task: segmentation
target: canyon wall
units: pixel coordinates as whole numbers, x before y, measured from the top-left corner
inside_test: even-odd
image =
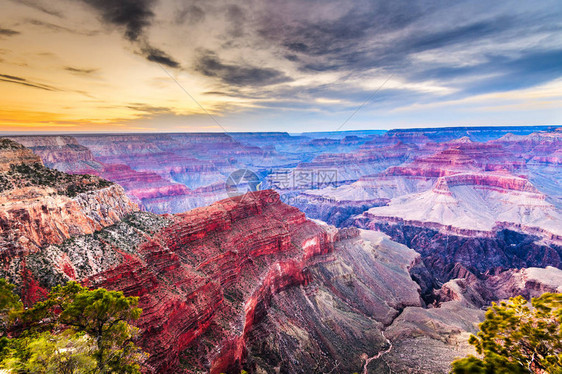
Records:
[[[244,369],[252,373],[275,372],[307,373],[312,370],[341,372],[370,371],[377,362],[368,359],[388,349],[387,332],[406,308],[425,310],[426,305],[420,294],[420,287],[412,278],[409,271],[421,266],[420,255],[405,246],[392,242],[385,234],[352,228],[340,230],[307,220],[299,210],[281,203],[275,191],[262,192],[226,200],[182,214],[161,216],[143,212],[132,213],[123,220],[92,235],[78,236],[59,244],[47,246],[12,266],[8,275],[12,281],[21,282],[25,293],[39,297],[48,287],[76,278],[88,286],[122,290],[127,295],[139,297],[143,314],[138,324],[142,332],[140,344],[151,354],[146,370],[154,372],[184,372],[237,373]],[[469,306],[462,306],[471,319],[453,320],[453,324],[465,326],[466,330],[437,327],[429,341],[446,354],[441,356],[427,373],[447,372],[450,362],[458,352],[472,352],[463,335],[474,330],[482,312]],[[401,328],[410,334],[438,317],[420,318]],[[444,335],[453,337],[449,343],[440,341]],[[404,367],[400,361],[394,368]]]
[[[562,222],[560,174],[562,170],[555,155],[562,144],[562,131],[552,130],[524,135],[508,135],[486,142],[475,142],[466,137],[439,143],[419,139],[425,132],[391,132],[373,139],[373,143],[384,149],[384,143],[396,136],[413,135],[409,138],[417,149],[414,157],[410,154],[410,160],[371,175],[364,175],[355,182],[337,187],[329,187],[304,191],[294,199],[299,207],[315,218],[321,219],[338,225],[345,225],[346,220],[361,213],[361,220],[369,219],[381,222],[405,222],[409,224],[435,228],[455,234],[461,233],[493,236],[495,231],[507,228],[533,235],[537,235],[554,242],[560,242]],[[362,161],[353,161],[353,154],[349,154],[346,168],[352,168]]]
[[[59,243],[73,236],[92,233],[97,230],[120,221],[122,217],[138,209],[125,195],[122,187],[91,175],[69,175],[43,166],[39,157],[12,140],[2,139],[0,146],[0,180],[2,180],[0,202],[0,244],[3,249],[31,251],[37,250],[46,244]]]
[[[42,299],[50,287],[75,279],[89,286],[121,290],[127,295],[138,296],[143,313],[138,323],[142,333],[140,343],[150,354],[146,372],[238,373],[243,369],[253,373],[361,372],[366,373],[394,372],[447,373],[452,359],[473,352],[466,341],[484,315],[481,309],[492,301],[520,294],[530,298],[544,292],[560,292],[562,258],[557,150],[562,132],[552,131],[523,135],[509,135],[483,143],[416,132],[355,135],[342,139],[295,137],[284,134],[200,134],[94,135],[70,137],[30,137],[26,142],[43,160],[13,141],[0,141],[0,245],[2,249],[0,275],[15,283],[26,304]],[[266,172],[274,166],[300,170],[336,168],[343,178],[334,186],[311,190],[259,191],[214,202],[225,195],[220,179],[249,160]],[[44,165],[80,170],[90,175],[62,173]],[[159,215],[137,209],[136,201],[146,210],[177,213]],[[123,187],[98,177],[108,176]],[[310,219],[318,217],[338,227]],[[315,151],[319,146],[335,152]],[[304,212],[283,202],[300,206]]]
[[[3,195],[2,216],[3,239],[13,250],[4,247],[0,275],[15,283],[26,305],[41,300],[54,285],[77,280],[88,286],[122,290],[126,295],[139,297],[143,314],[138,324],[142,332],[140,343],[151,355],[145,369],[149,372],[187,372],[236,373],[243,369],[253,372],[271,371],[308,372],[314,365],[319,370],[358,371],[370,364],[369,358],[386,349],[387,342],[384,333],[405,307],[423,308],[425,304],[420,295],[420,288],[410,275],[410,269],[420,266],[420,257],[411,249],[392,242],[383,234],[350,228],[341,230],[308,220],[298,209],[282,203],[278,194],[270,190],[256,192],[225,200],[181,214],[161,216],[136,210],[118,185],[98,186],[107,183],[94,176],[68,175],[45,167],[15,143],[10,143],[9,150],[16,146],[22,154],[6,173],[10,194]],[[449,362],[443,361],[440,366],[445,373]]]

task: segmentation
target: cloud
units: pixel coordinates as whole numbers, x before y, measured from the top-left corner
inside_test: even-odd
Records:
[[[154,62],[173,68],[180,68],[180,63],[175,60],[169,55],[163,51],[157,48],[147,45],[140,50],[142,54],[148,61]]]
[[[27,0],[11,0],[14,2],[25,5],[29,7],[40,11],[49,15],[57,17],[62,18],[62,14],[58,11],[53,9],[48,6],[42,5],[39,1]]]
[[[64,69],[65,70],[75,74],[82,75],[90,75],[98,71],[98,69],[88,68],[78,68],[69,66],[65,66]]]
[[[159,106],[154,106],[149,104],[143,103],[130,103],[130,104],[126,106],[126,108],[131,109],[135,111],[141,112],[152,115],[166,113],[173,113],[173,112],[170,108]]]
[[[50,30],[60,32],[60,31],[69,32],[74,32],[71,29],[61,26],[48,22],[43,21],[36,19],[28,19],[27,22],[35,26],[38,26],[43,27]]]
[[[331,69],[345,67],[348,63],[356,61],[354,57],[364,55],[372,50],[371,45],[373,40],[380,39],[378,50],[384,42],[387,34],[404,30],[426,13],[432,10],[432,6],[425,7],[413,2],[400,0],[391,2],[371,1],[360,1],[343,5],[334,1],[316,4],[318,8],[312,13],[309,8],[310,4],[302,4],[285,7],[275,2],[268,2],[267,12],[260,21],[259,34],[264,38],[285,48],[289,54],[297,53],[302,54],[302,61],[311,65],[319,65],[335,58],[334,63],[325,65]]]
[[[83,24],[115,31],[130,44],[126,48],[149,62],[188,73],[194,94],[204,95],[214,110],[228,113],[228,105],[241,112],[250,107],[268,110],[275,114],[293,108],[301,113],[346,113],[352,111],[367,100],[388,76],[392,78],[361,111],[366,116],[380,109],[388,112],[413,105],[421,106],[495,92],[517,90],[542,84],[561,77],[562,9],[556,0],[545,0],[539,4],[474,1],[469,3],[444,0],[352,0],[262,0],[247,2],[226,0],[81,0],[81,7],[68,7],[64,14],[66,20],[82,19],[72,15],[85,16],[94,20]],[[23,9],[37,19],[30,22],[47,29],[40,29],[19,23],[3,24],[30,33],[47,31],[74,32],[72,24],[29,9]],[[62,66],[69,73],[86,76],[96,72],[87,66]],[[157,112],[161,109],[146,107],[131,105],[130,109],[145,113]],[[41,85],[35,82],[15,80],[2,77],[3,83]],[[48,0],[23,0],[28,3],[49,5]],[[109,62],[102,72],[112,72]],[[4,32],[0,28],[0,37],[10,35]],[[14,55],[0,57],[15,60]],[[119,49],[123,44],[112,40]]]
[[[145,29],[150,26],[155,15],[152,10],[155,0],[122,0],[118,1],[112,0],[82,0],[100,13],[103,21],[108,24],[124,28],[124,37],[131,42],[136,43],[140,48],[139,54],[143,56],[149,61],[158,63],[173,68],[179,68],[181,64],[168,54],[160,49],[151,45],[145,34]]]
[[[508,91],[527,88],[543,84],[556,79],[562,76],[562,50],[552,50],[550,51],[527,51],[522,56],[511,59],[507,59],[503,56],[491,56],[486,63],[480,64],[465,70],[462,73],[470,77],[475,76],[485,76],[480,79],[471,79],[471,82],[466,84],[464,88],[465,92],[472,94],[476,94],[492,92]]]
[[[37,26],[56,32],[62,32],[90,36],[96,35],[99,32],[93,31],[73,29],[67,27],[44,21],[36,19],[27,19],[26,22],[35,26]]]
[[[270,96],[303,101],[315,108],[314,98],[340,99],[342,103],[361,103],[369,94],[364,82],[375,79],[383,79],[391,74],[400,86],[386,87],[376,96],[377,105],[389,104],[397,106],[458,98],[477,94],[525,88],[551,81],[562,76],[562,58],[557,46],[562,42],[560,20],[562,8],[549,1],[540,7],[522,5],[510,6],[499,4],[488,5],[484,2],[476,1],[470,5],[459,2],[436,1],[430,2],[406,1],[367,1],[359,0],[352,2],[324,1],[302,2],[287,0],[283,2],[266,1],[257,26],[257,34],[283,63],[269,63],[272,69],[291,65],[298,70],[289,77],[306,77],[303,89],[279,87]],[[347,85],[336,80],[328,85],[323,77],[331,74],[350,80]],[[422,87],[442,88],[421,94]]]
[[[412,81],[437,80],[448,82],[450,86],[455,87],[457,92],[451,97],[444,97],[448,100],[456,99],[472,95],[476,95],[494,92],[504,92],[537,86],[557,79],[562,76],[562,49],[547,50],[543,49],[525,49],[518,51],[518,55],[508,56],[499,53],[491,53],[483,54],[480,62],[462,66],[447,65],[435,67],[430,66],[423,69],[414,70],[407,73],[407,77]]]
[[[236,5],[228,5],[226,8],[226,17],[229,22],[230,26],[228,32],[231,36],[236,37],[241,37],[244,33],[244,25],[246,20],[246,16],[244,10],[240,6]]]
[[[228,64],[221,61],[216,54],[210,51],[206,51],[200,55],[195,64],[195,70],[206,76],[219,78],[224,83],[237,86],[264,86],[291,81],[292,80],[281,71],[271,68],[264,68],[247,65]]]
[[[204,21],[206,14],[204,10],[200,7],[195,5],[187,5],[187,6],[183,3],[185,7],[182,9],[178,10],[175,21],[179,24],[182,24],[186,22],[190,25],[196,24]]]
[[[0,37],[3,36],[12,36],[20,34],[20,32],[15,30],[9,29],[0,28]]]
[[[144,30],[151,22],[154,16],[153,10],[151,10],[154,0],[122,0],[118,1],[112,0],[81,0],[99,11],[104,22],[125,28],[125,37],[131,41],[138,41]]]
[[[47,85],[35,82],[30,81],[24,78],[19,77],[5,74],[0,74],[0,82],[4,82],[21,85],[28,87],[49,91],[61,91],[54,87]]]
[[[403,18],[395,15],[382,20],[380,10],[376,7],[357,15],[354,9],[336,19],[307,21],[288,27],[284,27],[280,35],[263,33],[266,37],[275,39],[286,50],[285,54],[298,63],[300,69],[305,72],[346,71],[362,71],[375,68],[391,69],[395,71],[407,68],[411,63],[410,59],[413,54],[425,51],[465,44],[498,35],[507,30],[513,25],[514,20],[507,17],[499,19],[492,18],[459,25],[455,24],[442,25],[437,30],[430,26],[415,26],[416,21],[420,22],[425,13],[414,10],[411,14],[403,10],[407,17]]]

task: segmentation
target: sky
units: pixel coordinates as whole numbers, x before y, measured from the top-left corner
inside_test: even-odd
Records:
[[[292,132],[451,126],[562,125],[562,3],[558,1],[415,1],[249,0],[243,1],[207,0],[0,0],[0,132],[84,132],[285,131]]]

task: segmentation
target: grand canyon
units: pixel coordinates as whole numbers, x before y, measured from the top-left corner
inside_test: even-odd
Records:
[[[362,373],[448,373],[453,359],[475,353],[467,337],[477,331],[487,305],[514,296],[534,297],[546,292],[562,292],[562,129],[556,126],[528,127],[469,127],[375,131],[276,133],[81,134],[8,136],[0,139],[0,276],[11,281],[27,306],[43,298],[53,286],[75,280],[86,286],[120,290],[129,296],[138,296],[143,313],[137,324],[141,332],[139,343],[150,355],[144,371],[158,373]]]
[[[558,0],[525,1],[325,0],[0,0],[0,374],[562,374],[562,2]]]

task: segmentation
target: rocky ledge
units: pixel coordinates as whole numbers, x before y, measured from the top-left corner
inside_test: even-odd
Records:
[[[19,144],[7,139],[0,139],[0,150],[0,228],[0,256],[10,256],[19,251],[36,251],[48,244],[59,243],[73,236],[92,233],[97,230],[120,221],[122,217],[138,209],[125,195],[121,187],[98,177],[89,175],[71,175],[45,167],[37,156]]]

